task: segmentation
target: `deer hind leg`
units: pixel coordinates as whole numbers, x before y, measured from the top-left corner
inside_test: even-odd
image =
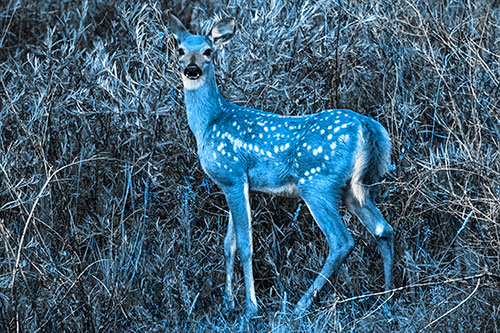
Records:
[[[362,203],[349,191],[346,196],[345,203],[349,211],[358,217],[358,218],[367,229],[374,237],[377,243],[383,260],[385,281],[385,289],[389,290],[393,287],[392,272],[394,260],[393,229],[383,217],[373,200],[373,195],[368,195]]]
[[[246,317],[253,317],[257,312],[257,304],[255,294],[252,261],[252,242],[251,223],[248,185],[247,183],[224,188],[224,191],[231,215],[231,220],[234,230],[234,236],[228,233],[225,237],[231,248],[234,243],[231,238],[236,238],[236,246],[238,250],[243,269],[245,283],[246,297]],[[234,250],[230,249],[226,252],[229,262],[226,267],[229,268],[227,275],[232,275],[232,266],[231,261],[234,261]]]
[[[234,225],[231,213],[229,213],[229,222],[227,227],[227,231],[224,242],[224,250],[226,269],[225,299],[225,304],[227,308],[231,310],[235,307],[233,291],[233,286],[234,266],[236,250],[236,239]]]
[[[319,226],[327,239],[329,246],[329,252],[324,265],[320,273],[311,286],[302,297],[297,304],[294,313],[298,315],[302,314],[310,305],[331,275],[337,270],[355,245],[352,237],[342,221],[337,208],[330,198],[323,198],[321,192],[315,191],[314,193],[303,195],[303,197],[316,222]]]

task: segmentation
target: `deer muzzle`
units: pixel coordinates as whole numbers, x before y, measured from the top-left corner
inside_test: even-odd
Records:
[[[188,78],[192,80],[196,80],[197,79],[202,75],[202,71],[197,65],[191,64],[187,66],[184,71],[184,75]]]

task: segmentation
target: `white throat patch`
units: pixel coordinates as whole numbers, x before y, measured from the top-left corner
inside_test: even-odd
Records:
[[[182,75],[182,79],[183,85],[185,89],[192,90],[197,89],[205,83],[205,77],[204,75],[197,79],[196,80],[192,80],[188,78],[183,74]]]

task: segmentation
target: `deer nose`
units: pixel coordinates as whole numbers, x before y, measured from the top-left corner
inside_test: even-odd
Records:
[[[184,75],[193,80],[198,78],[202,75],[202,71],[201,70],[197,65],[191,64],[186,67],[184,71]]]

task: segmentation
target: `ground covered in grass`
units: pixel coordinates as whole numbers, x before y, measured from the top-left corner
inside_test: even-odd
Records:
[[[194,331],[254,329],[258,331],[433,331],[498,332],[500,316],[500,1],[444,1],[416,0],[318,1],[252,0],[139,2],[135,1],[5,0],[0,6],[0,332]],[[216,18],[234,16],[239,23],[236,37],[217,56],[217,74],[222,93],[231,101],[281,114],[303,115],[329,108],[350,108],[381,121],[393,140],[392,168],[382,187],[379,206],[395,230],[395,288],[387,304],[378,292],[383,289],[383,269],[375,244],[357,220],[344,211],[344,219],[355,239],[356,248],[304,318],[293,318],[289,312],[320,270],[328,250],[324,239],[302,201],[252,195],[256,287],[261,316],[246,324],[240,317],[244,293],[240,268],[236,275],[237,312],[225,313],[221,305],[224,281],[223,243],[228,211],[221,192],[202,172],[184,114],[182,91],[166,18],[169,9],[194,31],[208,31]]]

